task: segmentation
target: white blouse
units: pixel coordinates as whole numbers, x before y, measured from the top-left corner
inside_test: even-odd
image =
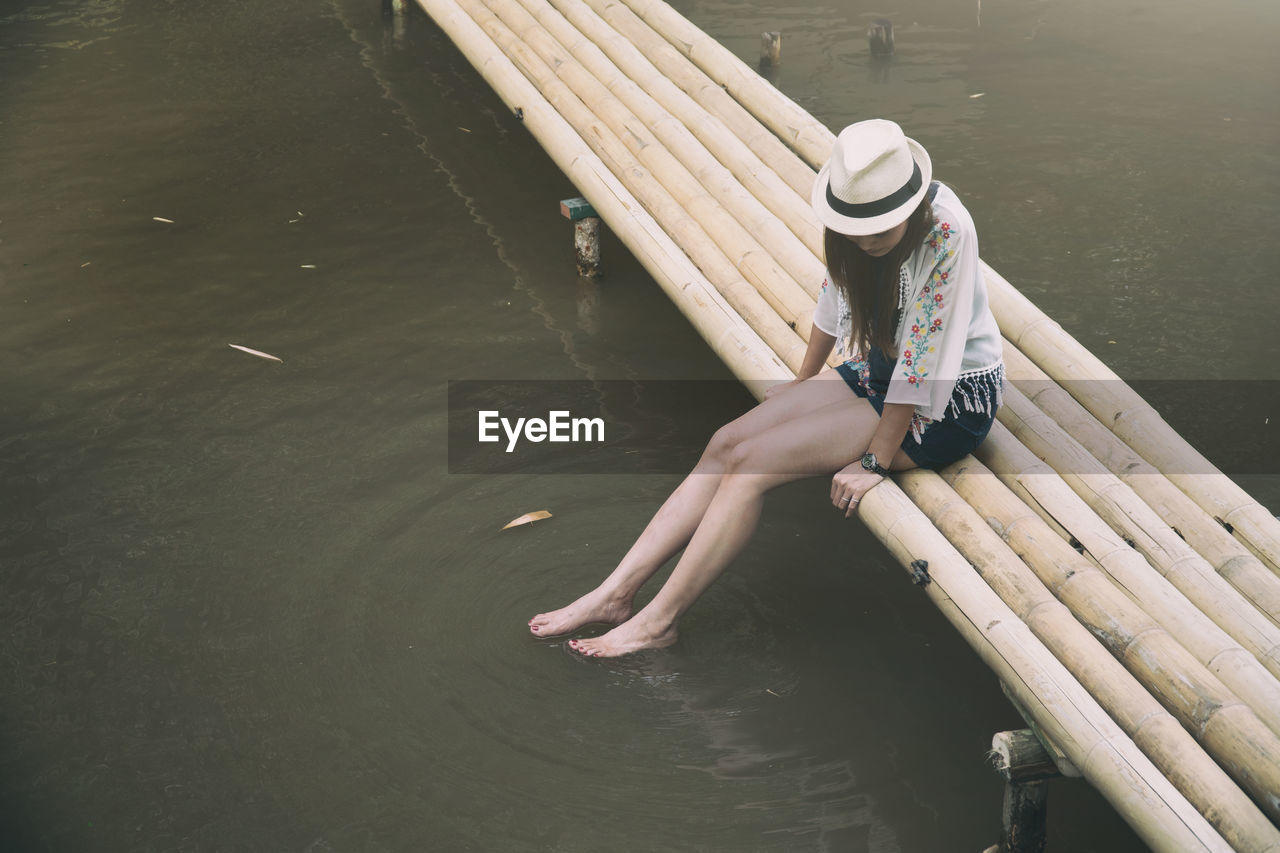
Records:
[[[915,405],[917,418],[941,420],[957,391],[965,409],[992,412],[999,403],[999,383],[1003,378],[1001,334],[988,305],[987,293],[979,262],[977,234],[970,216],[951,189],[940,183],[932,203],[935,225],[925,241],[907,258],[900,271],[900,296],[901,318],[894,341],[899,354],[884,402]],[[851,312],[839,288],[824,280],[813,318],[813,326],[836,338],[842,353],[851,354]],[[996,395],[979,394],[987,399],[970,400],[969,390],[989,384],[992,379],[996,384]]]

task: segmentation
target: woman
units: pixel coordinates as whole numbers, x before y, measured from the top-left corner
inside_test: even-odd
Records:
[[[771,388],[764,402],[716,432],[695,469],[670,496],[617,567],[601,585],[564,608],[535,616],[528,624],[535,637],[559,636],[596,621],[617,626],[600,637],[571,640],[570,647],[587,656],[615,656],[675,643],[677,620],[743,548],[756,526],[765,491],[798,478],[835,473],[831,487],[831,503],[848,518],[865,493],[893,470],[941,467],[968,454],[983,440],[993,421],[1003,379],[1000,334],[987,304],[972,219],[951,190],[933,182],[929,154],[891,121],[873,120],[850,125],[838,135],[830,162],[818,173],[811,204],[823,225],[828,275],[815,311],[810,341],[797,379]],[[656,597],[636,614],[631,604],[641,585],[682,548],[684,553]],[[859,352],[834,371],[820,372],[837,341],[845,352]]]

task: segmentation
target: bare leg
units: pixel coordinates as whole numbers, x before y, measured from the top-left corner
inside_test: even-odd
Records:
[[[590,623],[620,624],[632,616],[632,600],[640,588],[666,560],[688,541],[720,481],[722,475],[707,470],[715,460],[704,459],[672,494],[655,515],[639,538],[612,573],[597,587],[564,608],[536,615],[529,623],[531,633],[541,637],[562,635]]]
[[[548,637],[568,633],[590,623],[620,624],[632,616],[632,600],[640,588],[667,560],[688,544],[719,488],[729,458],[740,444],[775,427],[803,418],[834,403],[856,399],[834,371],[825,371],[812,379],[794,386],[778,397],[763,402],[717,432],[697,465],[666,501],[613,572],[596,588],[564,608],[536,615],[528,624],[535,636]]]
[[[573,649],[590,656],[616,656],[644,649],[664,647],[676,642],[676,621],[713,582],[746,544],[756,527],[765,492],[788,481],[837,471],[865,451],[879,418],[868,402],[850,395],[799,420],[788,421],[741,443],[730,458],[728,468],[683,555],[658,595],[639,613],[599,638],[570,641]]]

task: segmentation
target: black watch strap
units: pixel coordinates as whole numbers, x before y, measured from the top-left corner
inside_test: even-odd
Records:
[[[862,467],[866,470],[870,471],[884,477],[888,477],[890,473],[889,470],[879,464],[874,454],[868,451],[862,458]]]

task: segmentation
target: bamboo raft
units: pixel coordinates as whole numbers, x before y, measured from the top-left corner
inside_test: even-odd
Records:
[[[939,472],[908,471],[872,489],[860,504],[860,517],[904,566],[927,564],[926,593],[999,678],[1063,773],[1086,777],[1155,851],[1280,851],[1280,522],[1198,454],[1110,370],[984,263],[991,304],[1005,338],[1006,396],[995,427],[979,452]],[[792,378],[801,362],[822,277],[821,230],[808,205],[809,190],[834,141],[833,133],[660,0],[417,0],[514,112],[722,359],[758,398],[771,383]]]

